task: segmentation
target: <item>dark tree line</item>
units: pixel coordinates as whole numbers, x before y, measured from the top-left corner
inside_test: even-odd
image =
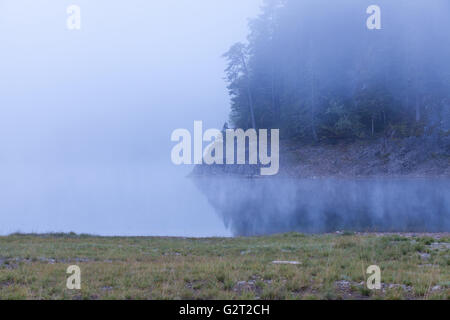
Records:
[[[260,15],[249,23],[248,43],[235,43],[224,56],[228,62],[226,72],[231,103],[230,120],[236,128],[279,128],[283,138],[316,141],[342,139],[369,138],[383,135],[401,137],[431,133],[442,135],[448,133],[450,113],[450,18],[445,15],[450,11],[450,3],[445,0],[392,1],[380,0],[382,30],[369,30],[366,26],[366,8],[373,2],[364,0],[266,0]]]

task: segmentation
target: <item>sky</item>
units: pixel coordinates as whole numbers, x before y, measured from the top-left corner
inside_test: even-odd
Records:
[[[169,138],[174,129],[185,128],[192,130],[193,120],[202,120],[205,127],[221,128],[229,113],[229,102],[224,77],[225,61],[221,56],[234,42],[246,40],[248,18],[258,15],[261,0],[163,0],[95,0],[0,0],[0,177],[0,234],[15,231],[68,231],[113,234],[145,233],[163,235],[181,234],[194,235],[223,234],[221,221],[212,220],[213,211],[206,202],[187,192],[181,199],[192,206],[190,210],[203,213],[184,211],[173,204],[173,191],[186,183],[177,180],[189,173],[190,167],[174,167],[169,157],[173,144]],[[67,30],[68,5],[78,5],[81,9],[81,30]],[[106,210],[109,221],[120,221],[108,228],[104,226]],[[126,219],[132,207],[136,220]],[[189,230],[182,226],[187,221],[195,225]],[[73,214],[83,216],[82,221],[74,222]],[[201,203],[197,209],[192,203]],[[125,222],[128,229],[121,229]]]
[[[141,160],[147,162],[149,157],[167,160],[170,132],[177,127],[192,127],[194,120],[203,120],[208,126],[220,128],[228,117],[229,105],[224,78],[225,61],[220,57],[234,42],[245,40],[248,18],[258,15],[260,0],[235,1],[179,0],[152,1],[144,0],[118,1],[1,0],[0,9],[0,39],[2,46],[0,61],[1,144],[3,161],[61,161],[80,162],[104,161],[105,157],[123,161]],[[66,9],[71,3],[81,7],[81,30],[71,31],[66,28]]]

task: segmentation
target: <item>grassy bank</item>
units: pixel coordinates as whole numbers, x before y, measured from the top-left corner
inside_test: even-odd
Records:
[[[0,299],[361,299],[450,299],[450,234],[431,235],[389,234],[384,235],[347,233],[320,235],[289,234],[247,238],[206,238],[202,239],[150,237],[98,237],[70,234],[32,235],[13,235],[0,238]],[[370,265],[378,265],[381,269],[382,290],[370,290],[366,288],[366,268]],[[66,288],[67,266],[76,264],[81,268],[81,290],[70,290]],[[275,264],[275,260],[295,261],[299,264]]]

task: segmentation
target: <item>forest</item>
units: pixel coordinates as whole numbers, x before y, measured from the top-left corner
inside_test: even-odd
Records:
[[[322,143],[360,139],[397,138],[429,135],[438,138],[448,136],[450,125],[450,29],[446,13],[450,12],[450,2],[443,0],[393,1],[377,0],[381,10],[381,29],[368,29],[366,22],[369,16],[365,10],[374,3],[366,0],[341,0],[332,2],[324,0],[265,0],[258,17],[249,21],[249,31],[246,42],[237,42],[223,55],[227,62],[226,77],[231,104],[230,123],[237,128],[279,128],[281,139],[311,143]]]

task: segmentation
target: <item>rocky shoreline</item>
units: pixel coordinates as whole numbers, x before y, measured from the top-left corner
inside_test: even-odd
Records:
[[[289,178],[382,178],[428,178],[432,177],[439,178],[450,178],[450,137],[446,136],[439,139],[429,136],[424,137],[412,137],[401,139],[382,139],[350,142],[344,142],[333,144],[308,145],[292,142],[280,141],[280,170],[276,177]],[[241,176],[254,178],[259,176],[259,165],[196,165],[193,170],[191,176],[199,177],[204,176]]]

